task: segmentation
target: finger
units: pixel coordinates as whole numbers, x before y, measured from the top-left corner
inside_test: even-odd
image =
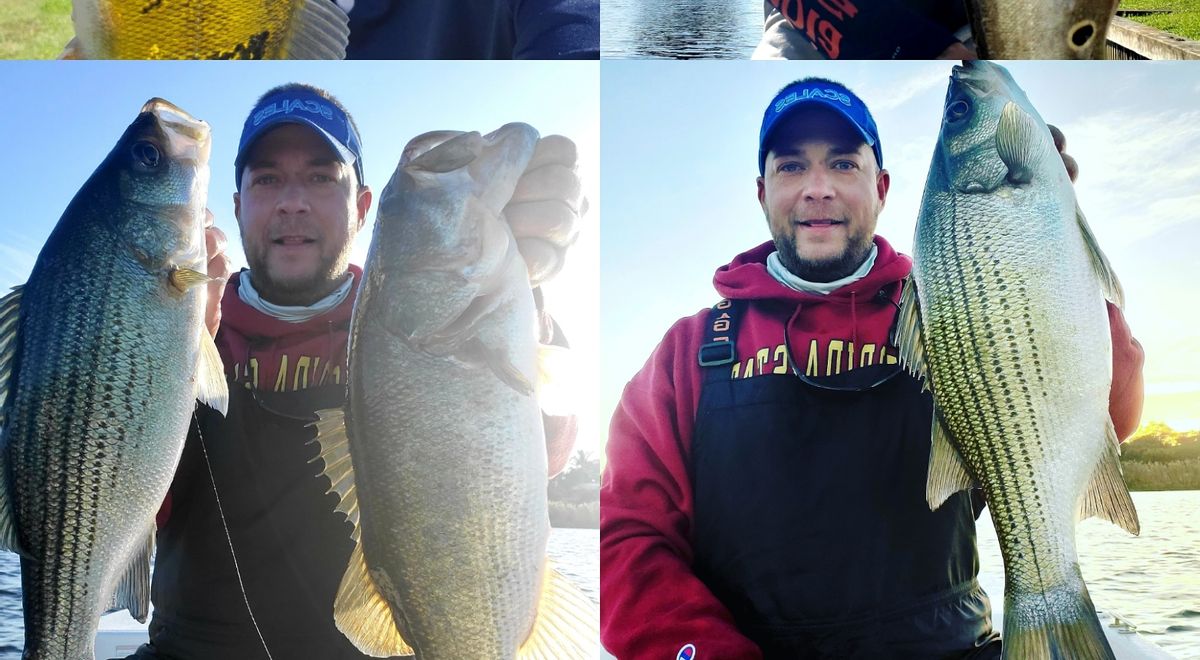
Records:
[[[1047,125],[1052,136],[1056,149],[1061,153],[1065,150],[1066,146],[1065,136],[1060,129],[1053,125]]]
[[[551,200],[561,200],[570,206],[573,210],[578,211],[582,194],[582,185],[577,173],[561,165],[549,165],[544,167],[525,171],[519,180],[511,198],[511,202],[525,202]]]
[[[1061,153],[1060,155],[1066,168],[1068,174],[1071,181],[1074,183],[1078,175],[1078,166],[1074,158],[1065,153]]]
[[[205,207],[205,215],[203,225],[206,229],[214,226],[215,222],[215,217],[211,210]]]
[[[503,210],[515,238],[539,238],[564,248],[571,243],[577,234],[577,224],[579,216],[573,209],[561,200],[548,200],[536,202],[512,203]]]
[[[216,336],[221,320],[221,301],[225,288],[231,264],[228,258],[223,254],[218,256],[216,260],[222,262],[225,275],[222,279],[210,281],[208,285],[208,295],[205,319],[206,326],[211,336]],[[212,275],[213,263],[209,262],[210,276]]]
[[[517,241],[520,252],[526,263],[531,285],[536,287],[554,277],[561,269],[564,263],[565,250],[547,241],[537,238],[524,238]]]
[[[577,163],[577,148],[574,142],[565,136],[557,135],[549,135],[540,139],[527,169],[532,170],[551,164],[563,165],[569,169],[574,169]]]

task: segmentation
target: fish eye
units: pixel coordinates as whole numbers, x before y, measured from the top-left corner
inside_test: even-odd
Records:
[[[1096,25],[1091,21],[1085,20],[1077,24],[1072,28],[1069,36],[1072,47],[1076,49],[1084,49],[1091,41],[1096,32]]]
[[[960,120],[968,114],[971,108],[970,104],[966,101],[962,99],[959,99],[950,104],[946,110],[946,117],[952,121]]]
[[[131,151],[135,164],[147,170],[155,169],[159,166],[161,159],[161,155],[157,147],[153,143],[143,140],[137,142],[132,146]]]

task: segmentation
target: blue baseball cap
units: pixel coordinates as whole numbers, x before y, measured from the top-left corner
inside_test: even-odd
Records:
[[[768,142],[772,131],[799,108],[821,106],[832,109],[852,124],[862,136],[865,143],[873,149],[879,168],[882,169],[882,156],[876,124],[865,104],[847,88],[837,83],[817,78],[790,83],[774,97],[764,114],[760,132],[760,146],[758,160],[760,175],[764,174],[766,157],[769,151]]]
[[[346,114],[334,103],[308,88],[298,86],[285,88],[267,95],[259,101],[249,114],[244,125],[235,162],[236,184],[239,190],[242,173],[246,164],[245,160],[254,142],[271,129],[287,123],[301,124],[310,127],[320,135],[338,155],[341,161],[353,166],[360,185],[364,183],[360,136]]]

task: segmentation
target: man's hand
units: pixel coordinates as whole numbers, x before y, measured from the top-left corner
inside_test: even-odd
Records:
[[[528,269],[531,286],[536,287],[553,277],[563,266],[566,250],[578,236],[578,220],[587,212],[588,203],[582,192],[581,182],[577,173],[577,153],[575,144],[567,137],[551,135],[539,140],[533,158],[518,182],[512,198],[502,211],[510,225]]]
[[[1065,152],[1066,141],[1065,136],[1060,129],[1052,125],[1047,125],[1050,131],[1056,148],[1062,159],[1071,181],[1074,183],[1078,174],[1078,166],[1074,158],[1069,155]]]
[[[205,322],[211,336],[216,336],[221,320],[221,308],[220,303],[226,284],[231,273],[231,261],[226,253],[227,239],[223,232],[214,226],[214,217],[210,210],[205,210],[205,236],[207,256],[207,275],[214,280],[208,283],[208,295]]]

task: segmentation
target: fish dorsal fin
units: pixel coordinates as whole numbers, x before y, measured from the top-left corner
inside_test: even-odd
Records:
[[[944,422],[939,411],[935,405],[931,435],[931,447],[927,486],[927,501],[931,511],[937,510],[950,496],[959,491],[971,488],[977,485],[973,477],[971,477],[960,455],[950,441],[951,435]]]
[[[0,299],[0,430],[4,425],[5,410],[10,384],[15,382],[14,375],[16,367],[16,356],[19,350],[19,329],[20,307],[23,286],[17,286],[9,293]]]
[[[10,388],[15,382],[17,355],[20,347],[19,334],[19,323],[22,286],[17,286],[0,300],[0,434],[5,426],[5,414]],[[8,550],[24,555],[19,545],[12,503],[8,491],[6,454],[0,446],[0,550]]]
[[[334,604],[334,618],[336,626],[360,652],[376,657],[384,657],[414,655],[414,651],[404,639],[398,630],[393,617],[390,605],[371,576],[365,560],[361,542],[356,542],[346,571],[343,576]]]
[[[909,277],[904,284],[898,313],[895,343],[898,348],[900,361],[913,376],[923,381],[923,390],[930,390],[922,333],[918,294],[915,281]]]
[[[345,414],[343,409],[327,409],[317,411],[318,420],[311,425],[317,427],[317,435],[313,442],[320,443],[320,452],[311,462],[322,460],[324,467],[318,476],[325,476],[332,484],[325,494],[334,493],[338,494],[339,502],[335,510],[345,515],[354,528],[350,536],[356,543],[360,539],[358,498],[355,486],[355,478],[345,425]]]
[[[598,610],[585,594],[547,562],[537,616],[529,635],[518,650],[517,660],[589,660],[597,657],[597,641],[599,637]]]
[[[136,549],[113,595],[108,612],[124,609],[128,610],[131,616],[144,624],[149,613],[150,597],[150,571],[155,539],[155,528],[152,523],[145,535],[143,543]]]
[[[213,339],[206,329],[202,329],[200,333],[200,347],[196,371],[197,399],[207,404],[225,416],[227,412],[229,397],[227,381],[224,374],[222,361]]]
[[[1119,459],[1120,449],[1113,422],[1109,418],[1106,422],[1107,443],[1105,451],[1080,501],[1080,519],[1097,516],[1113,523],[1134,535],[1138,535],[1140,531],[1140,523],[1132,500],[1122,475]]]
[[[1009,171],[1007,180],[1015,184],[1029,183],[1032,179],[1035,167],[1042,156],[1040,148],[1049,132],[1036,119],[1010,100],[1003,107],[996,131],[995,140],[998,155]]]
[[[291,45],[285,56],[288,59],[322,59],[331,60],[344,59],[349,37],[348,16],[332,2],[320,0],[303,0],[292,21]]]
[[[1115,304],[1118,308],[1123,309],[1124,305],[1124,298],[1123,289],[1109,262],[1103,252],[1099,247],[1082,211],[1076,202],[1075,212],[1077,223],[1079,227],[1093,267],[1100,280],[1103,294],[1105,298]]]

